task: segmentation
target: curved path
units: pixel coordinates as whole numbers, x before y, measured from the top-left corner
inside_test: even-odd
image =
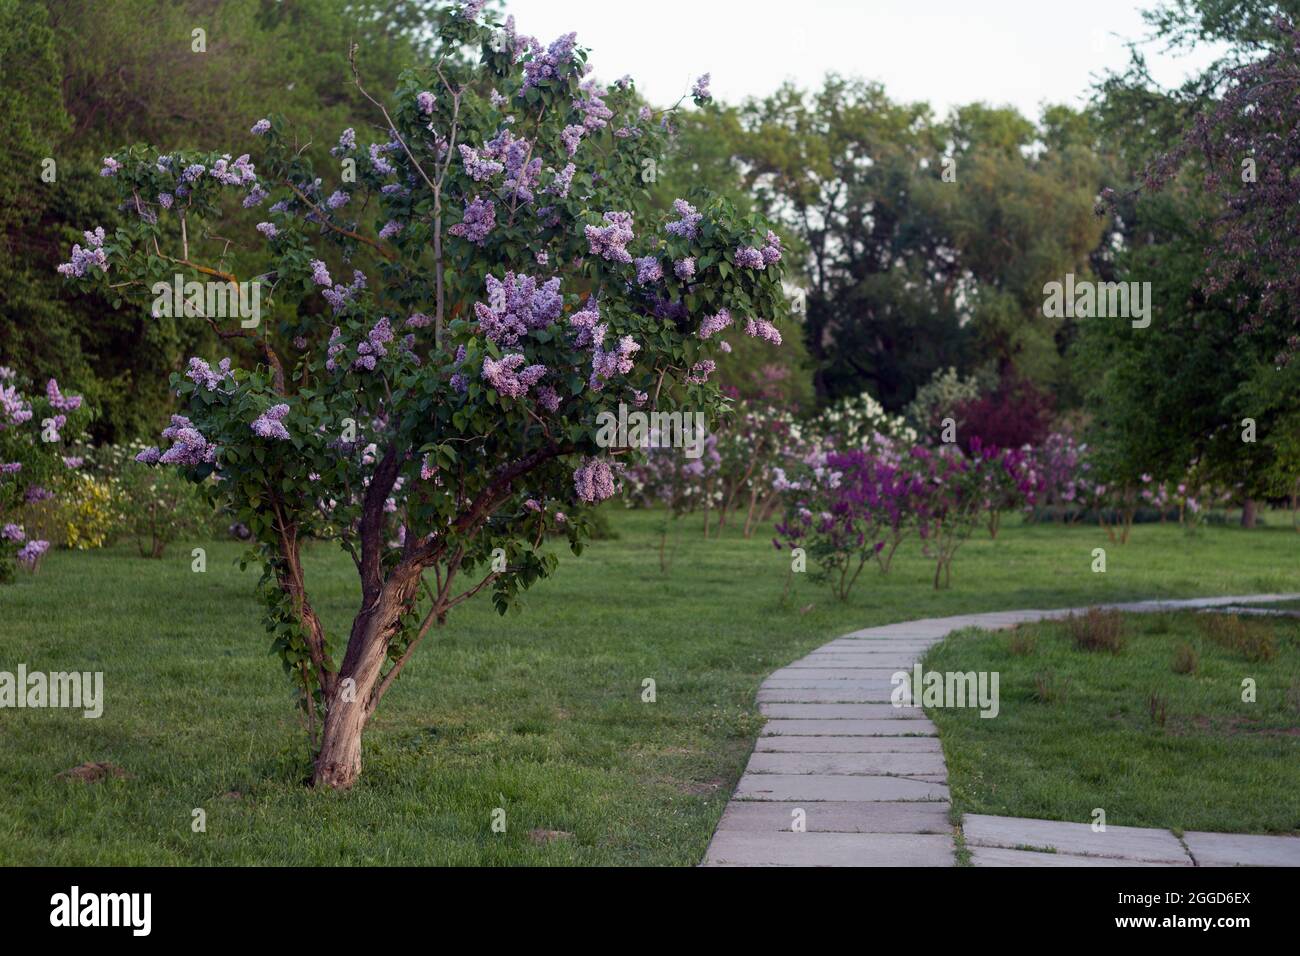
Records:
[[[1085,611],[1076,608],[1000,612],[911,621],[857,631],[836,639],[767,677],[757,695],[762,713],[769,718],[707,850],[703,865],[950,866],[955,864],[954,828],[950,821],[946,767],[936,729],[920,708],[896,707],[890,703],[892,673],[911,670],[927,649],[953,631],[973,627],[991,630]],[[1299,595],[1254,595],[1248,596],[1104,605],[1121,611],[1142,612],[1192,609],[1296,599]],[[1004,857],[1009,850],[976,851],[974,863],[1067,863],[1064,858],[1036,860],[1053,854],[1024,852],[1014,861]],[[1088,824],[1055,824],[1090,831]]]

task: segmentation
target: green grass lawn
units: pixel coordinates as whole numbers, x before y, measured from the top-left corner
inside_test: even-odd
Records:
[[[1183,613],[1125,615],[1125,644],[1118,653],[1078,649],[1061,622],[1045,622],[1002,632],[964,631],[930,651],[923,666],[939,672],[992,671],[1000,674],[1000,712],[996,718],[980,718],[974,709],[929,709],[939,729],[949,773],[954,817],[965,812],[1091,822],[1094,808],[1104,808],[1107,824],[1193,830],[1260,832],[1300,832],[1300,620],[1248,618],[1247,626],[1272,635],[1276,649],[1270,660],[1252,660],[1249,651],[1224,645],[1204,633],[1205,615]],[[1255,681],[1255,701],[1243,702],[1243,679]],[[1193,655],[1178,673],[1173,666],[1180,649]]]
[[[0,589],[0,670],[103,670],[106,710],[98,721],[57,710],[0,710],[0,864],[697,864],[761,725],[753,697],[763,676],[846,630],[917,617],[1155,597],[1300,590],[1300,538],[1288,528],[1209,528],[1190,538],[1174,526],[1138,526],[1128,546],[1112,546],[1097,527],[1007,526],[994,542],[979,533],[958,555],[950,591],[931,591],[932,569],[909,540],[888,577],[866,574],[847,604],[801,574],[782,603],[788,560],[763,537],[703,540],[694,518],[679,524],[670,573],[659,573],[655,513],[612,512],[617,539],[596,542],[578,559],[564,550],[558,574],[527,595],[522,614],[499,618],[485,599],[469,603],[421,648],[366,733],[363,780],[350,793],[311,792],[301,784],[307,769],[303,734],[293,714],[289,687],[260,627],[254,573],[237,570],[237,543],[208,543],[207,573],[191,572],[190,544],[174,547],[163,561],[140,559],[128,542],[106,551],[50,554],[40,574]],[[323,544],[308,553],[307,570],[315,605],[335,634],[347,628],[359,596],[347,556]],[[87,761],[110,761],[131,777],[92,784],[54,778],[56,773]],[[539,846],[528,837],[533,828],[568,831],[573,837]],[[1108,573],[1090,573],[1093,547],[1108,548]],[[206,810],[206,833],[191,832],[192,809]],[[657,702],[641,702],[643,679],[656,680]],[[491,814],[505,808],[507,832],[492,833]],[[1092,764],[1088,771],[1103,780],[1112,770]],[[1243,778],[1265,772],[1243,764]]]

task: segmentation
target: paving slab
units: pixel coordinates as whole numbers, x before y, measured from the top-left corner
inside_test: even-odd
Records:
[[[971,850],[971,865],[978,867],[1164,867],[1172,865],[1191,865],[1187,862],[1176,864],[1116,858],[1078,855],[998,848],[976,847]]]
[[[888,680],[896,672],[897,668],[883,667],[859,667],[850,665],[840,666],[822,666],[815,662],[811,665],[798,663],[774,672],[769,679],[794,678],[805,678],[835,680],[874,679]]]
[[[920,656],[941,640],[941,638],[933,641],[920,642],[896,640],[884,641],[873,641],[862,639],[837,639],[810,653],[853,653],[860,654],[883,653],[914,653]]]
[[[919,658],[899,658],[886,655],[871,655],[870,659],[846,660],[835,658],[820,659],[811,657],[806,659],[806,667],[811,668],[824,669],[833,668],[843,672],[846,668],[869,670],[877,673],[859,675],[857,679],[879,678],[887,682],[896,673],[901,671],[911,673]],[[789,669],[796,672],[795,676],[803,676],[797,673],[798,668],[793,667]],[[854,679],[854,675],[850,674],[845,679]]]
[[[795,678],[768,678],[761,685],[763,689],[817,689],[840,690],[877,690],[882,688],[893,689],[896,685],[890,677],[830,679],[793,677]],[[910,680],[910,672],[906,672]]]
[[[897,649],[885,648],[857,651],[839,648],[813,651],[798,661],[799,664],[814,661],[834,660],[838,664],[850,664],[861,667],[884,667],[890,665],[878,663],[883,660],[912,658],[919,659],[925,652],[906,649]]]
[[[746,773],[764,774],[883,775],[913,776],[922,774],[936,777],[940,783],[947,777],[942,753],[783,753],[756,752],[751,755]]]
[[[790,735],[795,736],[906,736],[910,735],[937,736],[937,730],[931,721],[924,719],[909,720],[826,720],[804,719],[774,719],[767,722],[762,731],[762,736]]]
[[[745,800],[818,801],[822,800],[839,801],[947,801],[949,797],[947,786],[939,783],[886,776],[859,776],[816,774],[744,774],[740,780],[734,793],[734,799]]]
[[[781,801],[733,801],[728,804],[717,829],[756,832],[791,832],[795,810],[802,810],[806,832],[874,833],[925,833],[950,835],[949,805],[941,802],[839,801],[805,802]]]
[[[705,865],[789,866],[955,866],[955,856],[951,836],[922,834],[791,832],[763,833],[730,830],[716,832],[706,854]]]
[[[1167,829],[1148,828],[1108,825],[1104,832],[1094,832],[1090,823],[1058,821],[973,814],[966,814],[961,822],[967,845],[989,847],[1051,849],[1063,854],[1124,858],[1142,861],[1182,864],[1188,862],[1187,854],[1176,837]]]
[[[891,703],[774,703],[760,703],[760,712],[769,718],[834,719],[925,719],[925,712],[920,708],[896,707]]]
[[[761,737],[756,741],[755,752],[812,753],[943,753],[938,737],[845,736],[803,736],[783,735]]]
[[[772,702],[803,703],[888,703],[891,699],[892,688],[886,686],[879,689],[849,688],[840,689],[778,688],[761,688],[756,696],[759,703]]]
[[[1290,836],[1234,834],[1189,831],[1185,833],[1183,839],[1197,865],[1205,867],[1240,866],[1300,866],[1300,837]]]

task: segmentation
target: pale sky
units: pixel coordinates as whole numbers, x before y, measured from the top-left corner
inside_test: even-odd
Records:
[[[927,100],[941,114],[953,105],[979,100],[995,105],[1012,104],[1033,118],[1043,103],[1083,104],[1093,75],[1128,62],[1123,42],[1148,34],[1137,8],[1153,5],[1154,0],[844,0],[505,0],[507,13],[514,14],[519,31],[547,43],[562,33],[577,31],[579,42],[590,49],[597,76],[607,82],[629,73],[652,104],[666,105],[688,91],[696,75],[711,72],[714,96],[729,102],[769,93],[787,78],[806,88],[817,85],[828,70],[881,81],[894,100]],[[1147,59],[1157,80],[1172,84],[1212,58],[1207,50],[1187,58],[1160,57],[1151,46]]]

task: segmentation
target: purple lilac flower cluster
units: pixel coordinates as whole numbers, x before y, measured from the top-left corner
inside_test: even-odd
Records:
[[[561,198],[567,198],[572,184],[573,177],[576,171],[575,163],[569,163],[557,173],[547,188],[546,192],[556,195]]]
[[[768,231],[766,237],[766,244],[761,250],[753,247],[741,246],[736,249],[735,260],[737,266],[756,269],[762,269],[781,260],[782,254],[780,238],[773,231]]]
[[[608,121],[613,115],[613,111],[604,103],[603,94],[596,88],[595,79],[589,79],[580,86],[581,97],[573,101],[573,107],[583,114],[583,126],[589,132],[593,132],[608,125]]]
[[[243,154],[232,162],[230,156],[226,154],[216,161],[209,174],[226,185],[239,186],[257,182],[254,166],[250,160],[249,154]],[[185,173],[188,177],[189,170]]]
[[[81,407],[83,400],[81,396],[64,396],[61,392],[56,379],[52,378],[48,380],[45,391],[47,398],[52,408],[61,412],[69,412],[74,411]]]
[[[358,357],[353,364],[353,368],[368,371],[372,371],[376,368],[378,359],[387,355],[387,344],[393,340],[394,336],[390,321],[387,317],[382,317],[368,333],[367,338],[359,343],[357,347]]]
[[[633,369],[632,356],[641,348],[629,334],[620,337],[613,350],[605,351],[603,344],[607,328],[603,323],[593,330],[592,357],[592,370],[589,380],[589,386],[594,390],[602,390],[607,382],[619,374],[626,375]]]
[[[538,86],[546,80],[560,76],[560,67],[572,60],[576,42],[576,33],[571,32],[556,39],[543,51],[539,43],[532,41],[532,58],[524,64],[524,79],[519,95],[523,95],[530,89]]]
[[[707,339],[731,325],[733,320],[728,309],[724,308],[714,315],[706,315],[699,328],[697,335],[700,339]]]
[[[225,380],[233,380],[233,375],[231,371],[231,360],[227,358],[220,360],[217,371],[213,371],[208,362],[198,357],[192,357],[189,361],[186,377],[203,387],[208,391],[216,390]]]
[[[544,365],[536,364],[524,366],[527,360],[523,354],[510,353],[503,356],[500,361],[495,361],[489,356],[485,356],[481,377],[503,396],[518,399],[525,397],[529,389],[543,377],[547,370]]]
[[[686,377],[685,382],[692,384],[705,384],[708,380],[709,376],[716,370],[716,362],[710,359],[706,359],[694,364]]]
[[[347,128],[342,133],[338,141],[337,145],[330,150],[331,154],[338,156],[351,151],[356,148],[355,130],[352,128]]]
[[[260,437],[287,440],[292,437],[283,423],[283,419],[288,415],[290,409],[287,404],[280,403],[269,408],[254,420],[250,426],[251,430]]]
[[[490,200],[483,200],[477,195],[464,208],[462,222],[454,225],[448,230],[450,234],[459,236],[474,244],[482,246],[495,225],[495,204]]]
[[[594,503],[608,499],[617,492],[613,470],[606,460],[598,458],[587,458],[573,473],[575,490],[579,499],[588,503]]]
[[[481,182],[499,173],[505,168],[503,164],[494,160],[487,154],[486,147],[482,153],[478,150],[461,143],[459,149],[466,172],[475,182]]]
[[[38,539],[29,541],[16,555],[17,559],[32,568],[39,559],[49,548],[49,541]]]
[[[396,172],[395,168],[382,154],[388,150],[388,144],[370,144],[368,151],[371,165],[375,172],[382,176],[390,175]]]
[[[587,129],[580,125],[568,125],[561,131],[561,140],[566,150],[567,154],[571,157],[576,154],[580,142]]]
[[[215,461],[217,448],[202,435],[185,416],[173,415],[169,427],[162,432],[162,438],[171,440],[174,444],[163,454],[156,447],[147,448],[136,456],[136,461],[147,464],[159,463],[192,466]]]
[[[661,280],[663,276],[663,270],[661,262],[655,256],[646,256],[635,260],[638,284],[644,285]]]
[[[666,231],[671,235],[692,240],[697,239],[698,225],[703,217],[696,210],[694,206],[682,199],[676,199],[673,203],[673,209],[680,218],[676,221],[667,224]]]
[[[782,341],[780,333],[772,323],[766,320],[750,318],[746,322],[745,334],[752,337],[758,337],[774,345],[780,345]]]
[[[625,246],[634,239],[632,214],[626,212],[607,212],[602,215],[607,225],[603,227],[587,225],[584,230],[590,246],[590,252],[607,260],[622,263],[632,263],[632,258]]]
[[[488,304],[476,303],[475,310],[482,332],[497,345],[514,345],[531,330],[545,328],[558,318],[563,308],[559,277],[554,277],[540,286],[533,277],[507,272],[503,281],[489,275],[486,280]]]
[[[365,274],[358,270],[354,270],[352,283],[348,285],[336,284],[331,288],[322,290],[322,295],[331,306],[335,315],[339,314],[347,305],[351,303],[360,292],[365,289],[367,281]],[[329,279],[328,273],[325,273],[325,279]],[[321,269],[324,270],[324,264],[320,263]]]
[[[29,403],[23,398],[14,385],[5,386],[0,384],[0,430],[10,425],[19,425],[23,424],[31,419],[33,412]]]
[[[83,277],[89,267],[97,267],[105,273],[110,269],[103,245],[106,237],[103,227],[97,227],[92,231],[85,231],[83,235],[87,245],[84,249],[78,244],[73,245],[70,261],[57,266],[57,270],[61,275],[68,276]]]

